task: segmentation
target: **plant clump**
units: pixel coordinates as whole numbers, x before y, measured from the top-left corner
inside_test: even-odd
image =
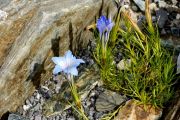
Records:
[[[119,11],[115,17],[115,23],[111,31],[108,29],[106,30],[98,36],[97,37],[97,44],[96,49],[94,52],[94,57],[101,70],[101,78],[106,86],[112,90],[121,92],[134,99],[138,100],[145,105],[152,104],[153,106],[162,108],[165,103],[172,97],[173,93],[172,87],[174,78],[175,77],[174,70],[174,64],[172,60],[172,54],[161,45],[159,33],[157,27],[152,23],[150,10],[149,7],[149,2],[150,1],[146,0],[146,8],[145,12],[147,23],[145,26],[147,25],[146,29],[142,30],[137,25],[131,18],[128,11],[127,6],[123,6],[117,11]],[[121,70],[117,69],[116,65],[114,61],[116,53],[121,52],[125,61],[131,61],[129,62],[124,62],[126,69]],[[109,27],[108,24],[102,24],[102,27],[106,25],[105,29]],[[120,49],[117,49],[117,45],[121,45]],[[97,26],[99,30],[99,22],[97,22]],[[100,17],[97,21],[102,21]],[[101,37],[103,33],[105,37]]]
[[[100,69],[100,73],[101,79],[106,87],[114,91],[122,93],[129,97],[138,101],[145,106],[152,106],[156,108],[162,108],[165,103],[172,97],[173,93],[172,87],[174,80],[175,76],[174,71],[174,64],[172,60],[172,53],[165,49],[161,44],[158,29],[152,22],[150,10],[149,5],[149,0],[145,1],[146,8],[145,12],[146,18],[145,29],[141,30],[135,22],[131,18],[128,9],[128,5],[118,5],[118,11],[115,17],[115,22],[105,16],[102,16],[98,19],[96,24],[97,30],[94,30],[94,35],[96,39],[96,46],[93,53],[96,62]],[[88,120],[80,99],[77,88],[74,82],[73,76],[77,76],[78,72],[77,68],[80,64],[85,62],[81,59],[77,59],[72,55],[71,51],[67,51],[63,57],[53,57],[52,60],[56,65],[53,71],[54,74],[58,74],[59,72],[63,72],[67,77],[71,91],[72,96],[75,104],[69,102],[71,106],[80,116],[80,118]],[[120,68],[115,62],[116,53],[122,53],[123,57]],[[111,113],[103,118],[101,119],[112,119],[121,107],[121,105],[116,111]],[[121,4],[118,1],[117,4]]]

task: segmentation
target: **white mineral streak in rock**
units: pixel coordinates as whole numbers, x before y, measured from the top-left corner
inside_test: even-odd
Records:
[[[177,74],[179,74],[180,72],[180,53],[177,60]]]
[[[61,10],[64,12],[69,12],[69,9],[65,8]]]
[[[41,23],[40,24],[40,28],[39,26],[40,30],[41,30],[50,24],[53,23],[54,17],[58,14],[55,12],[50,12],[52,13],[45,12],[41,13],[43,14],[42,17]]]
[[[0,10],[0,21],[5,21],[8,15],[8,13],[4,11]]]
[[[0,88],[1,88],[3,87],[5,83],[4,79],[7,79],[8,77],[12,79],[13,79],[14,75],[15,77],[14,70],[17,68],[16,63],[18,61],[20,62],[23,61],[21,58],[25,58],[23,57],[27,55],[23,53],[25,53],[29,54],[30,50],[29,49],[30,46],[25,46],[21,48],[22,49],[16,52],[14,49],[14,54],[13,56],[8,58],[8,60],[9,62],[3,65],[2,66],[3,71],[0,71],[1,78],[0,81],[1,85],[0,83]],[[13,93],[12,91],[9,95],[13,94]],[[17,54],[15,56],[15,53],[19,53]]]

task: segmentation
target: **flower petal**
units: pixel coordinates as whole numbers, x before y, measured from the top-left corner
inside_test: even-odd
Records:
[[[86,63],[81,59],[76,59],[75,55],[74,57],[71,51],[69,50],[68,50],[63,57],[53,57],[52,60],[56,65],[53,71],[53,74],[57,74],[62,71],[67,74],[71,74],[76,76],[77,74],[78,76],[78,72],[76,67],[81,63]]]
[[[112,28],[114,25],[114,23],[109,23],[111,24],[107,25],[108,32],[110,32]]]
[[[82,63],[86,63],[81,59],[76,59],[72,62],[74,63],[70,66],[73,67],[77,67]]]
[[[105,16],[101,16],[97,21],[97,27],[100,34],[100,38],[101,38],[103,33],[106,32],[110,32],[112,28],[114,25],[114,24],[111,20],[111,18],[107,19]]]
[[[69,50],[65,53],[65,57],[66,59],[69,58],[67,59],[73,58],[72,52]]]
[[[60,65],[62,60],[63,62],[65,60],[64,57],[53,57],[52,60],[56,65]]]
[[[85,61],[81,59],[77,59],[76,61],[80,63],[85,63]]]
[[[69,73],[75,76],[79,75],[78,74],[78,71],[76,67],[73,67],[69,69],[68,72]]]
[[[106,17],[105,16],[101,16],[97,21],[97,27],[99,31],[99,32],[101,36],[104,31],[105,31],[106,27]]]
[[[57,74],[62,71],[61,67],[58,65],[57,64],[53,70],[53,74]]]

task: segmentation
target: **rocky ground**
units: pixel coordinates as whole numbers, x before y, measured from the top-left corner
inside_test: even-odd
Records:
[[[67,81],[65,77],[61,75],[62,76],[54,76],[49,80],[48,80],[38,89],[34,92],[34,94],[25,101],[24,105],[19,108],[16,113],[9,116],[9,120],[16,120],[20,119],[25,120],[72,120],[79,119],[73,113],[74,110],[71,108],[69,108],[67,102],[66,104],[60,101],[62,98],[54,97],[59,95],[60,93],[64,97],[63,101],[67,101],[66,102],[70,100],[69,94],[70,94],[68,90],[64,93],[61,93],[66,85]],[[90,120],[95,120],[99,119],[119,105],[125,102],[128,99],[124,96],[120,95],[116,93],[103,88],[101,83],[99,80],[99,75],[95,76],[93,73],[87,74],[85,72],[89,72],[89,68],[93,68],[93,70],[97,72],[98,68],[94,65],[94,61],[91,56],[90,49],[85,49],[80,55],[82,59],[86,61],[86,64],[82,65],[79,69],[80,73],[80,77],[83,81],[83,82],[87,79],[92,81],[93,83],[88,85],[91,87],[85,88],[82,95],[81,93],[82,102],[85,112]],[[77,86],[82,86],[78,84],[83,84],[84,87],[85,83],[82,83],[82,81],[78,79],[77,82]],[[92,79],[92,75],[94,79],[93,81]],[[85,68],[88,68],[88,69],[85,70]],[[65,88],[68,89],[67,87]]]
[[[39,88],[35,91],[33,95],[26,100],[23,106],[20,106],[16,113],[10,114],[8,120],[73,120],[77,120],[77,116],[72,113],[73,111],[71,107],[70,109],[66,103],[70,98],[70,94],[67,87],[67,82],[64,76],[54,76],[49,80],[48,80]],[[85,112],[90,120],[97,120],[99,119],[112,110],[123,103],[129,99],[126,97],[108,90],[102,87],[101,83],[99,80],[99,75],[91,72],[94,71],[97,73],[98,69],[94,62],[92,58],[92,48],[94,45],[93,41],[86,49],[80,51],[84,52],[79,53],[79,57],[84,60],[85,60],[86,64],[80,66],[79,68],[80,74],[80,78],[77,78],[77,84],[84,90],[82,96],[83,100],[82,102]],[[160,35],[162,36],[162,44],[171,49],[175,48],[177,56],[180,50],[180,2],[176,0],[152,0],[153,3],[151,5],[153,10],[154,10],[153,14],[153,18],[154,22],[158,22],[158,26],[160,31]],[[143,15],[145,9],[143,4],[145,4],[143,0],[134,0],[130,3],[128,0],[124,0],[125,4],[129,4],[135,16],[134,19],[138,21],[140,27],[142,25],[142,21],[146,18]],[[118,54],[116,60],[117,64],[121,58],[121,54]],[[82,79],[87,81],[91,80],[91,83],[81,83]],[[60,97],[55,97],[60,95]]]

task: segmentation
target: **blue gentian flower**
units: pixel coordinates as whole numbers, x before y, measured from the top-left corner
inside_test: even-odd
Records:
[[[101,16],[97,21],[97,27],[100,34],[100,38],[104,32],[105,33],[109,34],[109,33],[111,30],[114,24],[111,20],[112,19],[108,19],[104,16]]]
[[[56,64],[54,70],[53,69],[53,74],[58,74],[59,72],[63,72],[69,75],[70,74],[76,76],[78,75],[78,72],[77,67],[78,67],[80,63],[86,63],[81,59],[76,59],[76,57],[71,54],[73,53],[69,50],[68,50],[63,57],[54,57],[53,56],[52,61]]]

